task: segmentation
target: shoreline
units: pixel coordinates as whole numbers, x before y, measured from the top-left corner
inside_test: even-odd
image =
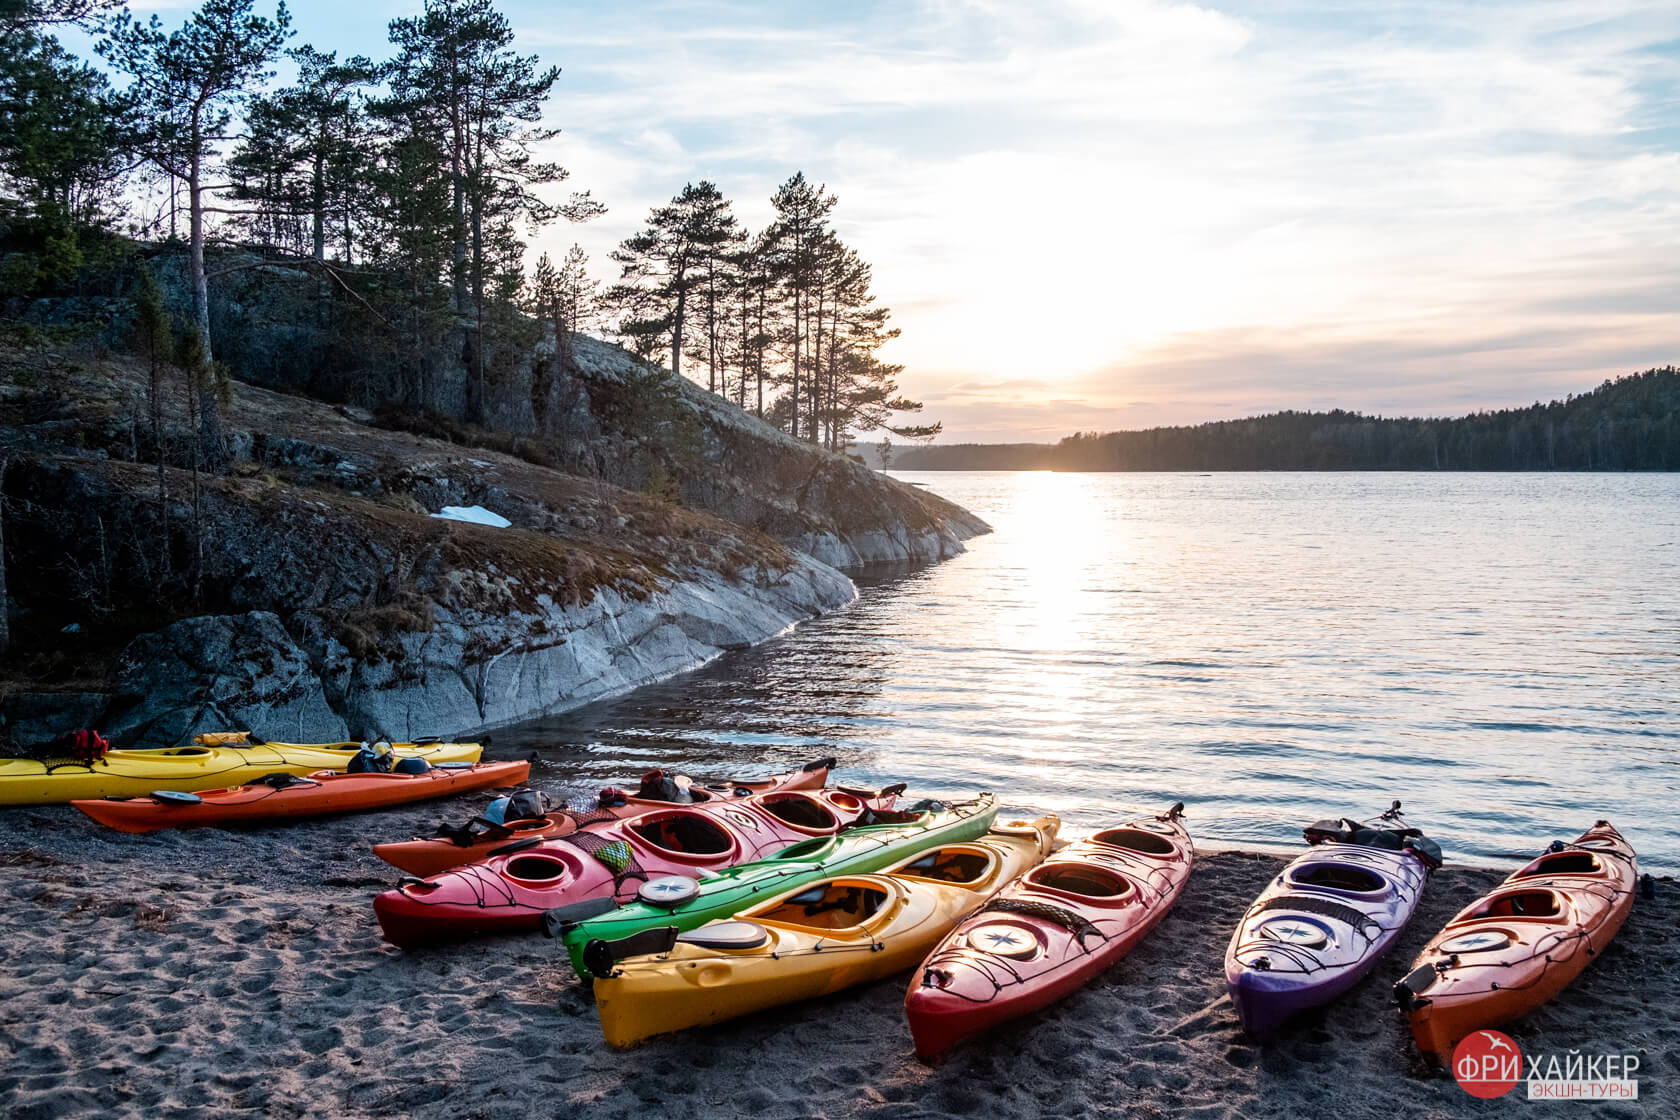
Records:
[[[1450,867],[1437,873],[1398,948],[1349,997],[1301,1019],[1266,1047],[1241,1037],[1223,985],[1222,953],[1233,924],[1285,858],[1260,850],[1203,849],[1181,903],[1133,955],[1073,997],[926,1067],[912,1057],[902,1011],[904,976],[618,1052],[604,1046],[589,993],[572,975],[557,944],[539,936],[486,939],[468,946],[404,952],[382,941],[368,902],[401,874],[371,855],[371,842],[427,832],[441,819],[464,820],[479,804],[471,798],[271,828],[124,835],[104,830],[65,805],[12,810],[0,815],[0,894],[10,919],[0,983],[0,1096],[11,1116],[296,1114],[526,1117],[584,1103],[594,1115],[884,1116],[1027,1115],[1319,1116],[1484,1115],[1501,1102],[1478,1102],[1421,1062],[1388,992],[1424,943],[1459,908],[1503,878],[1504,871]],[[1570,1104],[1570,1116],[1631,1117],[1673,1106],[1680,1067],[1680,970],[1673,958],[1680,899],[1671,878],[1639,904],[1610,949],[1561,997],[1507,1030],[1528,1053],[1644,1051],[1639,1103]]]

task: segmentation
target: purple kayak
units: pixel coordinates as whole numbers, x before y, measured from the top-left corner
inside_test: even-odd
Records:
[[[1314,849],[1287,866],[1261,894],[1238,925],[1226,953],[1226,976],[1232,1001],[1246,1032],[1267,1035],[1300,1011],[1332,1001],[1359,982],[1394,942],[1412,916],[1430,871],[1441,864],[1439,847],[1403,823],[1397,801],[1389,811],[1366,825],[1347,820],[1318,822],[1304,831]]]

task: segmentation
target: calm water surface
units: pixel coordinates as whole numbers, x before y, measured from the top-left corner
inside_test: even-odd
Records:
[[[537,749],[544,782],[576,794],[655,764],[699,774],[762,772],[834,753],[849,784],[911,783],[912,796],[994,790],[1011,809],[1059,812],[1075,834],[1121,819],[1128,807],[1187,802],[1193,834],[1208,846],[1296,845],[1302,823],[1321,816],[1373,814],[1395,799],[1459,861],[1502,865],[1609,816],[1659,872],[1680,867],[1680,475],[900,473],[976,512],[996,528],[959,558],[897,578],[861,583],[858,602],[765,645],[612,701],[511,729],[495,737],[501,749]]]

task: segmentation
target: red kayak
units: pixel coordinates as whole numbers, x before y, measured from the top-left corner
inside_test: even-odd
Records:
[[[374,898],[374,908],[386,939],[404,948],[462,939],[482,934],[538,930],[545,911],[577,905],[579,918],[601,913],[631,899],[681,902],[705,873],[770,855],[801,841],[831,836],[876,809],[891,809],[897,790],[871,796],[825,788],[817,791],[784,791],[692,805],[666,805],[632,819],[589,824],[569,836],[548,840],[526,839],[510,842],[484,862],[467,865],[428,879],[410,879]]]
[[[1129,953],[1169,911],[1189,880],[1194,853],[1177,804],[1168,812],[1104,831],[1068,847],[1013,882],[949,934],[926,960],[910,985],[905,1004],[917,1056],[927,1059],[974,1035],[1066,997]]]
[[[528,778],[530,764],[527,760],[483,763],[440,763],[418,773],[386,772],[362,773],[318,771],[304,777],[280,772],[240,787],[194,793],[159,791],[149,797],[75,800],[70,803],[92,819],[124,833],[143,833],[165,829],[253,823],[360,810],[378,809],[466,792],[522,783]]]
[[[665,780],[661,770],[645,773],[639,793],[611,796],[619,791],[604,790],[599,806],[588,811],[557,810],[538,817],[496,823],[477,818],[461,828],[443,827],[432,837],[374,845],[373,852],[384,861],[415,876],[426,877],[478,861],[514,841],[528,839],[542,840],[567,836],[590,824],[633,818],[658,809],[669,808],[672,802],[670,792],[661,789]],[[771,792],[823,789],[836,760],[825,757],[799,769],[765,779],[728,781],[714,784],[679,786],[692,803],[733,800]]]

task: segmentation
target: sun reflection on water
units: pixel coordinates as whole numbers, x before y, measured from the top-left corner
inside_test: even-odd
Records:
[[[647,764],[764,772],[834,753],[849,784],[910,783],[916,796],[996,791],[1010,813],[1057,811],[1075,835],[1184,799],[1199,845],[1296,845],[1307,819],[1372,812],[1402,798],[1411,821],[1441,838],[1455,862],[1509,860],[1613,808],[1652,867],[1680,862],[1680,823],[1669,810],[1680,795],[1680,716],[1672,702],[1680,635],[1680,476],[1088,475],[1002,473],[914,477],[987,519],[996,529],[954,560],[864,588],[858,603],[765,645],[608,703],[497,736],[504,749],[541,749],[550,780],[609,783]]]

